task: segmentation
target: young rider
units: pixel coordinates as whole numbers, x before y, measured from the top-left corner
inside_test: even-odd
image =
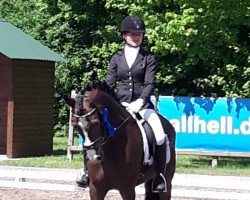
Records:
[[[124,43],[124,48],[113,55],[111,59],[109,69],[105,81],[112,89],[116,88],[119,101],[123,104],[125,103],[129,112],[134,113],[139,113],[151,126],[155,135],[156,141],[155,159],[156,175],[153,181],[152,189],[156,192],[162,192],[166,190],[166,182],[164,176],[166,161],[166,137],[158,115],[155,111],[152,103],[150,100],[150,96],[153,92],[155,88],[156,70],[157,70],[155,56],[150,52],[145,51],[141,46],[144,38],[144,35],[146,31],[144,21],[138,16],[126,16],[121,23],[121,32]],[[84,186],[88,183],[86,175],[84,175],[81,181],[85,181]]]

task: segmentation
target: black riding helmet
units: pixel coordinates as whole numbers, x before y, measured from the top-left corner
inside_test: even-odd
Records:
[[[145,33],[146,30],[145,27],[144,21],[138,16],[128,16],[124,18],[121,24],[121,33],[123,34],[124,32]]]

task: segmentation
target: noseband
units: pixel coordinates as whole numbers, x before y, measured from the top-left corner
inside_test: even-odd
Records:
[[[94,108],[94,109],[87,113],[83,115],[77,115],[72,112],[72,115],[77,118],[82,118],[87,119],[85,118],[93,114],[96,110],[96,108]]]

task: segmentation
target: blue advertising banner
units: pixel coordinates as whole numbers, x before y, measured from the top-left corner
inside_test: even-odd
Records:
[[[177,150],[208,151],[239,152],[250,152],[250,99],[234,98],[215,98],[171,97],[160,96],[158,107],[160,113],[172,123],[177,133],[176,142],[176,146]]]

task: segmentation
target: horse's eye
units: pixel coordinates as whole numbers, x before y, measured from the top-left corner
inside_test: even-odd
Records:
[[[83,109],[81,108],[76,108],[74,114],[81,116],[83,113]]]
[[[88,110],[84,108],[82,110],[83,114],[89,113],[88,112]]]
[[[81,108],[80,111],[81,115],[82,114],[84,113],[84,109]]]

